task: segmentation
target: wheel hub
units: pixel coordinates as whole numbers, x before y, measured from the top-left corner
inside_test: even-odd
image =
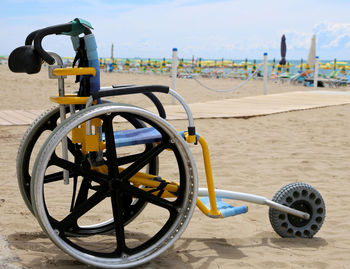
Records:
[[[310,220],[311,218],[312,220],[312,213],[311,206],[308,202],[303,200],[301,200],[294,202],[291,206],[291,208],[307,213],[311,216],[310,217],[309,219],[303,219],[299,217],[288,214],[288,218],[291,224],[295,226],[296,227],[302,227],[308,224]]]

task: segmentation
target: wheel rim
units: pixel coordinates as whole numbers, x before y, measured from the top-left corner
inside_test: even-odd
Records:
[[[89,264],[114,268],[129,266],[143,263],[165,251],[180,235],[187,225],[195,205],[196,191],[196,171],[193,159],[186,144],[171,126],[152,114],[139,109],[108,106],[103,105],[84,112],[75,119],[71,120],[67,125],[74,121],[73,125],[82,122],[86,119],[102,114],[106,136],[106,148],[108,174],[103,176],[93,173],[87,176],[94,177],[94,181],[99,183],[99,189],[84,203],[61,221],[59,225],[50,220],[50,213],[44,209],[45,202],[43,198],[43,179],[46,168],[41,167],[49,163],[48,158],[52,153],[64,132],[72,127],[61,128],[53,136],[60,134],[53,142],[49,140],[43,148],[35,164],[35,180],[32,185],[32,192],[35,211],[40,224],[54,242],[65,251],[76,258]],[[136,161],[119,173],[116,164],[118,160],[113,139],[113,118],[118,115],[136,116],[158,130],[162,136],[161,142],[155,147],[143,155]],[[83,215],[96,205],[107,198],[111,200],[115,234],[115,249],[104,251],[88,248],[76,241],[72,240],[67,232],[72,223],[77,220],[79,215]],[[167,149],[171,149],[177,161],[180,176],[177,197],[170,201],[156,196],[130,184],[129,178],[142,168],[149,159],[159,155]],[[122,222],[125,213],[128,209],[123,208],[123,200],[126,194],[144,200],[160,209],[167,211],[168,215],[160,229],[139,244],[130,246],[126,238],[125,228]],[[63,166],[59,160],[49,160],[59,166]]]

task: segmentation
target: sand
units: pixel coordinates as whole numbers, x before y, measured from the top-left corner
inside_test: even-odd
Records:
[[[350,111],[350,105],[343,105],[324,108],[284,113],[246,119],[201,119],[196,121],[197,130],[205,137],[210,147],[215,185],[218,188],[253,193],[271,198],[278,189],[287,183],[299,181],[309,183],[321,192],[326,203],[327,215],[324,225],[313,239],[282,239],[274,232],[269,222],[267,207],[250,204],[248,214],[220,220],[208,218],[196,209],[189,225],[179,240],[165,253],[139,268],[342,268],[347,268],[350,263],[350,217],[348,213],[350,209],[350,168],[348,160],[350,159],[350,122],[348,118]],[[0,240],[0,268],[91,268],[75,260],[56,247],[43,233],[36,220],[26,208],[18,190],[15,165],[18,146],[27,126],[2,126],[0,130],[0,171],[1,175],[0,194]],[[0,88],[1,109],[44,109],[52,106],[47,97],[57,93],[56,81],[48,79],[44,69],[40,74],[30,76],[10,73],[5,66],[0,66],[2,80]],[[177,84],[179,93],[190,103],[257,95],[262,94],[262,81],[252,81],[237,91],[226,94],[208,92],[190,79],[180,79]],[[171,84],[168,76],[102,73],[102,87],[114,84]],[[199,146],[190,145],[198,167],[200,187],[206,186],[201,154]],[[271,82],[268,86],[268,93],[309,90],[308,88],[283,85]],[[240,81],[228,79],[205,79],[205,83],[218,88],[228,88],[238,85]],[[137,105],[148,105],[142,97],[126,97],[124,101],[131,101]],[[186,121],[174,121],[175,128],[182,129],[186,127]],[[72,78],[66,85],[67,91],[76,89]],[[167,95],[162,99],[166,104],[172,101]]]

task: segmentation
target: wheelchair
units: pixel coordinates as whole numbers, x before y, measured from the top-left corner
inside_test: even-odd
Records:
[[[220,219],[245,213],[249,210],[245,205],[233,206],[227,200],[235,200],[269,206],[269,218],[273,229],[282,237],[297,237],[312,238],[320,229],[325,219],[325,203],[320,193],[310,185],[298,182],[289,184],[280,189],[271,200],[258,195],[218,189],[214,187],[208,146],[204,138],[196,132],[194,121],[189,105],[178,93],[166,86],[156,85],[114,85],[110,87],[100,87],[100,72],[96,41],[90,23],[78,18],[70,22],[37,30],[28,35],[24,45],[11,52],[8,63],[12,72],[32,74],[40,72],[43,62],[48,63],[49,78],[58,80],[58,96],[49,98],[58,105],[45,112],[36,119],[25,133],[19,147],[16,164],[19,189],[25,203],[51,241],[65,252],[83,263],[104,268],[124,268],[140,265],[155,258],[171,247],[187,227],[196,206],[208,217]],[[42,49],[42,40],[46,35],[70,35],[76,55],[72,68],[64,65],[60,56]],[[179,133],[166,119],[166,112],[161,102],[154,93],[169,94],[181,104],[188,118],[188,129]],[[158,115],[140,107],[107,101],[106,97],[126,95],[143,94],[153,102],[157,109]],[[207,188],[199,188],[196,164],[190,149],[189,144],[200,145],[202,149],[206,175]],[[75,94],[65,94],[64,79],[70,75],[75,76],[80,88]],[[44,132],[48,136],[42,144],[40,138]],[[37,154],[34,150],[35,146],[41,148]],[[30,169],[30,161],[35,159],[34,165]]]

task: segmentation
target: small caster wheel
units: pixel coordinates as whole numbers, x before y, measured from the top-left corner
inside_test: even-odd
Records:
[[[269,211],[269,218],[272,226],[276,233],[283,237],[296,237],[311,238],[320,230],[325,218],[326,210],[324,201],[321,195],[316,189],[309,185],[304,183],[292,183],[285,186],[278,191],[273,198],[272,201],[310,214],[310,219],[306,220],[272,208]]]

